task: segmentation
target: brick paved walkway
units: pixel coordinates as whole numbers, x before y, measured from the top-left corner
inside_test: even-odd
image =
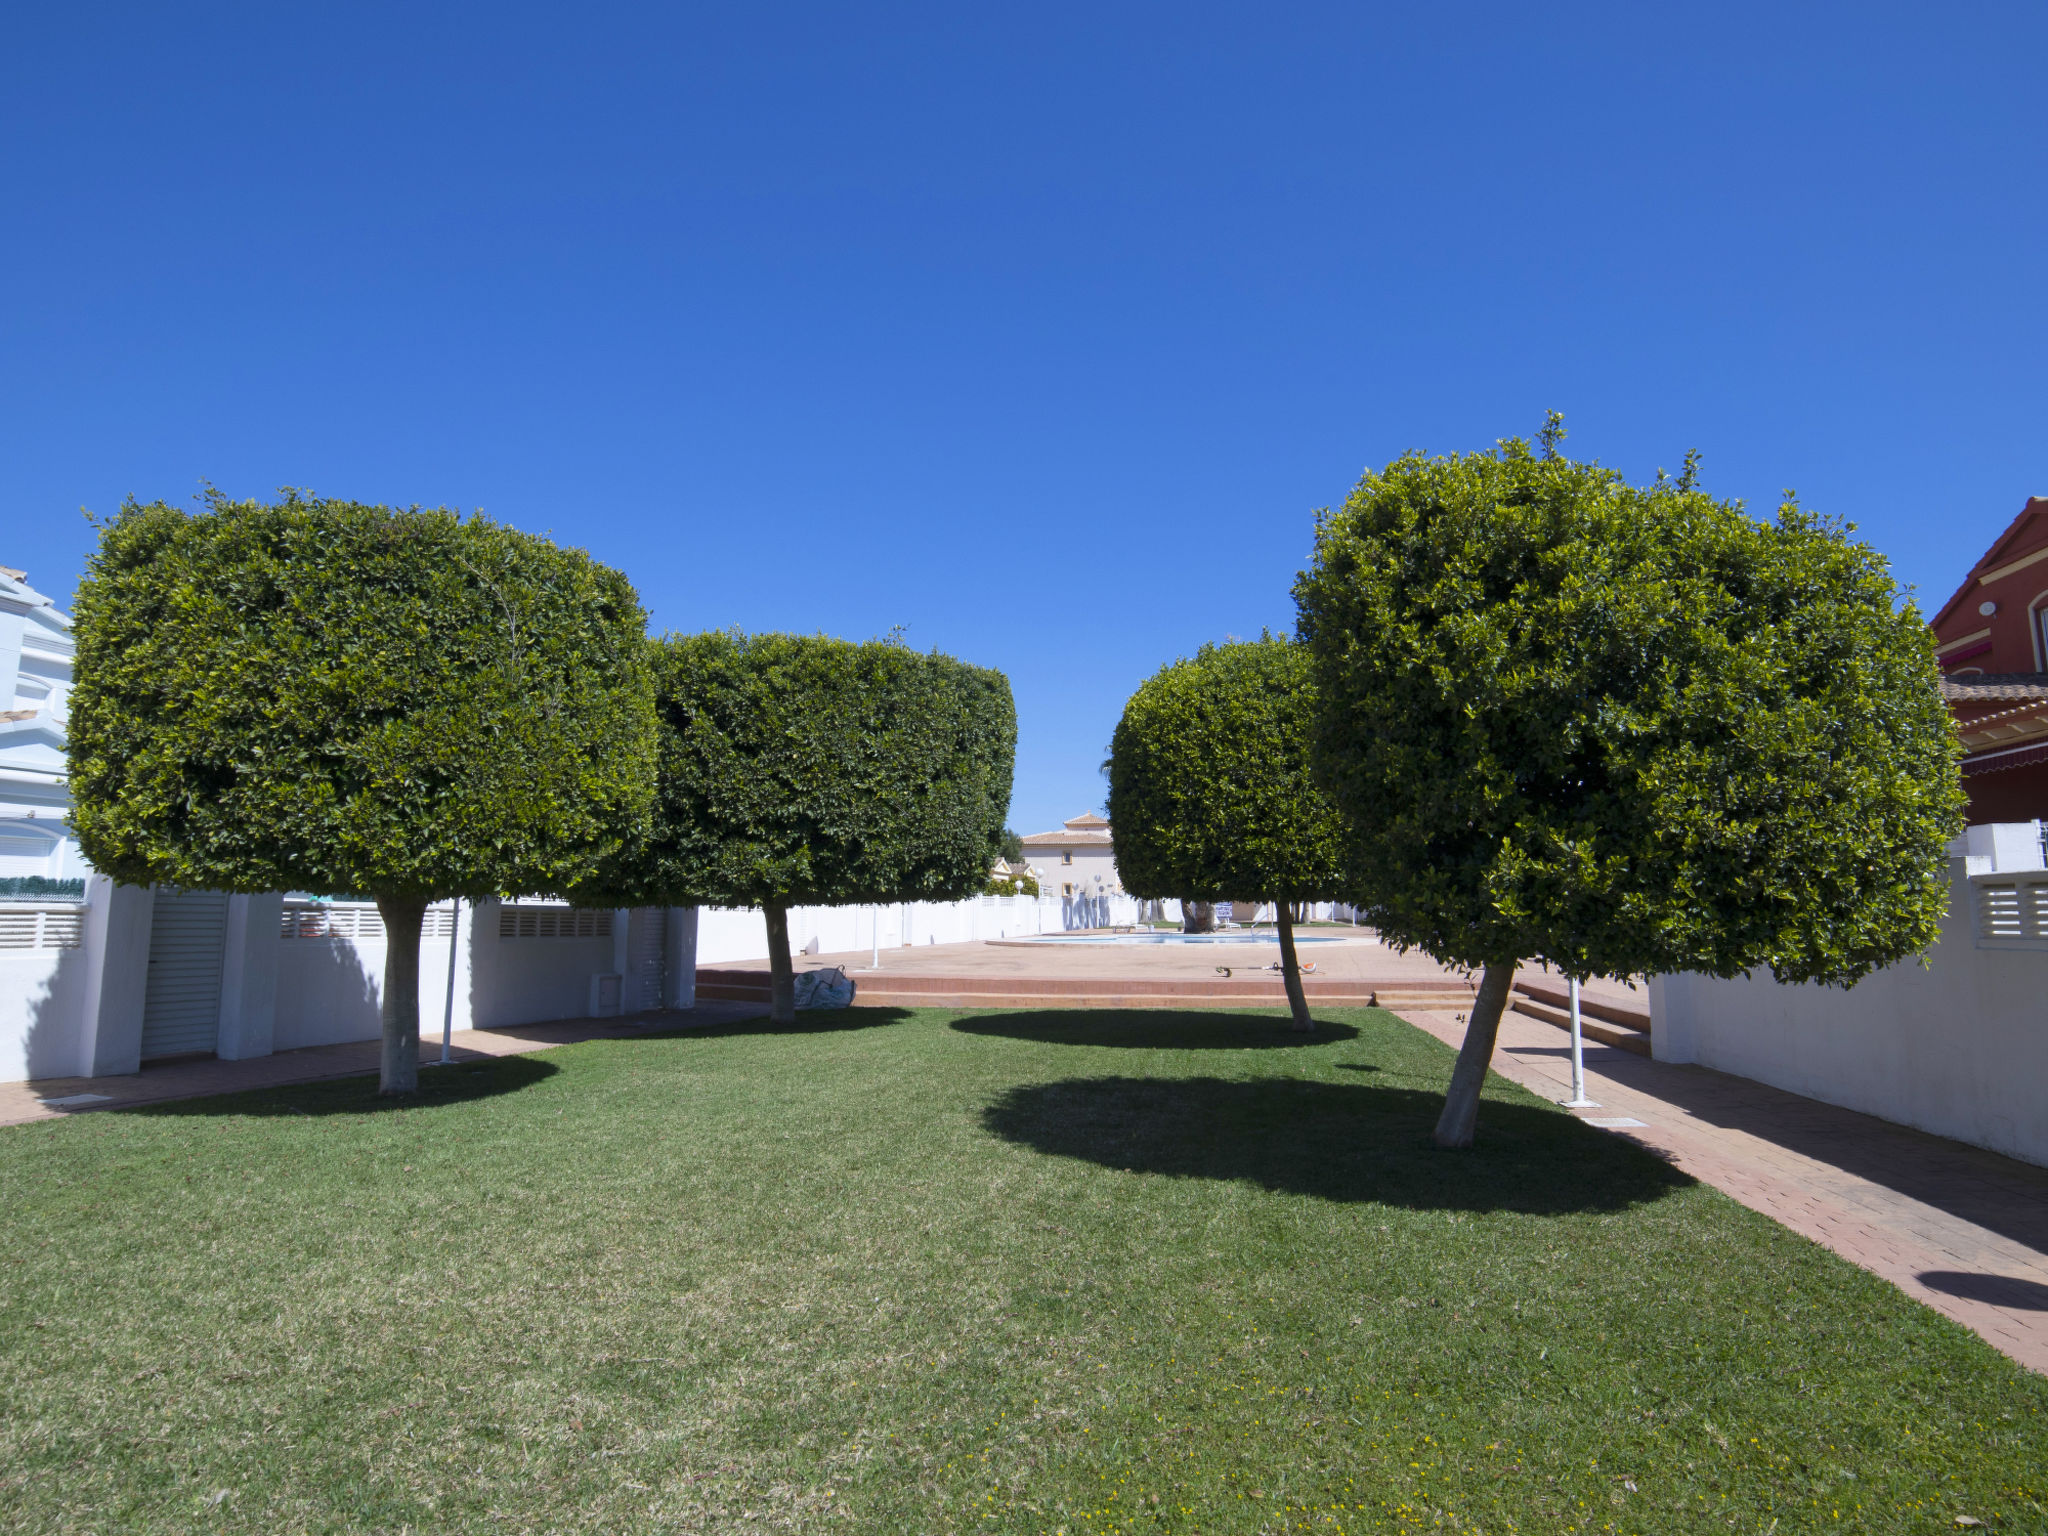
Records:
[[[1666,1155],[1678,1168],[1839,1254],[1969,1328],[2013,1359],[2035,1371],[2048,1372],[2048,1170],[1709,1069],[1661,1063],[1588,1041],[1585,1050],[1587,1094],[1602,1107],[1574,1112],[1591,1123],[1631,1119],[1642,1124],[1608,1127]],[[1555,1102],[1570,1097],[1568,1037],[1547,1024],[1511,1014],[1504,1019],[1494,1069]],[[1400,1010],[1401,1016],[1455,1047],[1464,1035],[1456,1014]]]
[[[380,1043],[367,1041],[294,1050],[238,1062],[208,1059],[152,1065],[135,1074],[0,1084],[0,1126],[98,1109],[197,1097],[374,1073],[378,1068]],[[455,1062],[538,1051],[590,1039],[628,1037],[647,1031],[708,1026],[760,1015],[764,1009],[748,1004],[704,1002],[693,1008],[614,1019],[568,1021],[500,1029],[455,1031],[450,1055]],[[437,1032],[421,1043],[422,1070],[439,1062],[440,1040]]]

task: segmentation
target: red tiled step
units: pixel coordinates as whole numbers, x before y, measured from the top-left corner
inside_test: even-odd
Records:
[[[1582,1018],[1592,1017],[1645,1033],[1651,1032],[1651,1017],[1646,1011],[1623,1004],[1593,998],[1582,994],[1580,1010]],[[1514,991],[1540,1004],[1569,1011],[1569,990],[1567,984],[1517,980]]]
[[[1192,978],[1053,978],[897,974],[854,971],[857,1006],[1032,1007],[1055,1001],[1068,1006],[1143,1007],[1208,1006],[1250,1002],[1284,1003],[1287,995],[1280,975],[1262,971],[1228,977]],[[1469,983],[1452,978],[1338,980],[1303,977],[1306,998],[1325,1005],[1373,1005],[1452,1008],[1468,1004],[1474,992]],[[771,991],[767,971],[709,968],[698,971],[697,995],[708,1000],[767,1001]]]
[[[1591,1001],[1582,996],[1580,1009],[1582,1037],[1647,1057],[1652,1054],[1650,1045],[1651,1021],[1649,1014],[1617,1004]],[[1546,1022],[1568,1032],[1570,1028],[1568,988],[1540,983],[1516,982],[1512,1011]]]
[[[1008,994],[993,992],[953,993],[894,993],[876,990],[863,983],[857,990],[854,1007],[883,1007],[989,1009],[1221,1009],[1249,1007],[1286,1008],[1288,999],[1278,987],[1270,994],[1232,996],[1166,995],[1150,992],[1066,995],[1054,993]],[[1440,1008],[1448,1006],[1441,998],[1419,999],[1364,992],[1352,995],[1310,997],[1311,1006],[1327,1008],[1401,1007]]]

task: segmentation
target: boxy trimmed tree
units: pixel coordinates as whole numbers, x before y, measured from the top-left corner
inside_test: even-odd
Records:
[[[654,716],[642,610],[626,578],[580,553],[474,516],[307,498],[288,489],[275,505],[213,496],[202,513],[130,502],[105,527],[76,601],[77,679],[69,722],[70,774],[80,846],[97,869],[126,882],[248,892],[298,889],[375,898],[387,934],[379,1091],[417,1091],[418,961],[423,910],[433,900],[563,890],[644,829],[653,798]]]
[[[1313,1030],[1298,966],[1290,903],[1331,899],[1340,894],[1340,824],[1334,807],[1311,778],[1309,757],[1312,722],[1311,659],[1303,646],[1270,636],[1257,641],[1202,647],[1195,657],[1174,662],[1143,683],[1128,702],[1114,734],[1109,763],[1109,804],[1120,881],[1135,896],[1205,902],[1250,895],[1275,901],[1284,981],[1295,1028]]]
[[[1385,938],[1484,973],[1436,1135],[1443,1146],[1467,1146],[1516,962],[1541,957],[1573,977],[1699,971],[1724,977],[1767,966],[1783,981],[1846,985],[1931,943],[1947,904],[1944,846],[1962,823],[1957,743],[1938,688],[1930,634],[1875,552],[1788,500],[1769,526],[1695,489],[1693,475],[1633,488],[1614,471],[1559,457],[1554,416],[1540,456],[1516,439],[1492,452],[1436,459],[1412,454],[1364,477],[1340,511],[1320,518],[1314,562],[1295,585],[1302,634],[1316,660],[1318,776],[1346,819],[1345,864]]]
[[[660,734],[658,804],[653,835],[596,878],[595,886],[646,902],[761,907],[768,927],[774,1020],[793,1020],[794,993],[787,915],[791,906],[955,900],[981,893],[1003,844],[1014,766],[1017,717],[1005,675],[888,640],[858,643],[817,636],[713,632],[664,638],[653,645]]]

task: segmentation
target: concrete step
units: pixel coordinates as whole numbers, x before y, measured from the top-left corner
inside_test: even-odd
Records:
[[[767,1002],[771,1000],[771,987],[765,983],[757,986],[747,983],[720,981],[706,981],[700,976],[696,986],[696,998],[704,1000],[755,1002]]]
[[[1145,992],[1118,994],[1091,993],[1082,995],[971,993],[892,993],[863,986],[857,989],[854,1007],[940,1008],[1067,1011],[1090,1009],[1177,1009],[1286,1008],[1285,994],[1249,997],[1167,995]],[[1312,1008],[1363,1008],[1371,1005],[1368,997],[1311,999]]]
[[[1120,996],[1135,993],[1178,998],[1263,998],[1286,993],[1279,974],[1261,971],[1208,978],[1128,977],[1098,978],[1058,978],[982,976],[894,975],[885,969],[881,972],[850,972],[862,990],[881,989],[903,994],[950,995],[961,993],[1034,997]],[[1469,1002],[1473,991],[1463,984],[1397,983],[1304,977],[1304,993],[1311,999],[1368,998],[1376,991],[1436,999],[1448,1003]]]
[[[1587,996],[1582,993],[1580,1010],[1582,1018],[1595,1018],[1646,1034],[1651,1032],[1652,1022],[1649,1014],[1644,1009]],[[1568,1019],[1570,999],[1568,984],[1520,980],[1515,983],[1515,993],[1534,1002],[1565,1011]]]
[[[1135,1008],[1286,1006],[1285,983],[1277,973],[1236,968],[1233,976],[1070,978],[898,974],[851,970],[856,987],[855,1006],[994,1008],[1090,1007]],[[1325,1007],[1399,1007],[1456,1010],[1468,1008],[1474,994],[1471,984],[1452,978],[1342,980],[1309,976],[1302,979],[1308,1002]],[[770,999],[770,973],[750,968],[718,967],[698,971],[697,996],[706,1000],[764,1002]]]
[[[1644,1057],[1652,1055],[1646,1020],[1641,1026],[1619,1026],[1589,1018],[1582,999],[1581,1014],[1581,1031],[1583,1038],[1623,1049]],[[1522,996],[1516,996],[1511,1003],[1512,1011],[1549,1023],[1569,1034],[1570,1014]]]

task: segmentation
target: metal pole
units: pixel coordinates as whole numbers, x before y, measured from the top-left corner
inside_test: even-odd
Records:
[[[451,1064],[452,1016],[458,948],[460,908],[460,898],[454,898],[451,907],[451,931],[447,985],[442,1042],[441,1064]]]
[[[1584,1086],[1580,981],[1575,977],[1569,981],[1570,1034],[1571,1042],[1572,1098],[1564,1102],[1564,1107],[1579,1108],[1600,1107],[1594,1102],[1587,1098]]]
[[[879,906],[873,906],[871,910],[871,937],[873,949],[871,965],[872,970],[879,970]]]

